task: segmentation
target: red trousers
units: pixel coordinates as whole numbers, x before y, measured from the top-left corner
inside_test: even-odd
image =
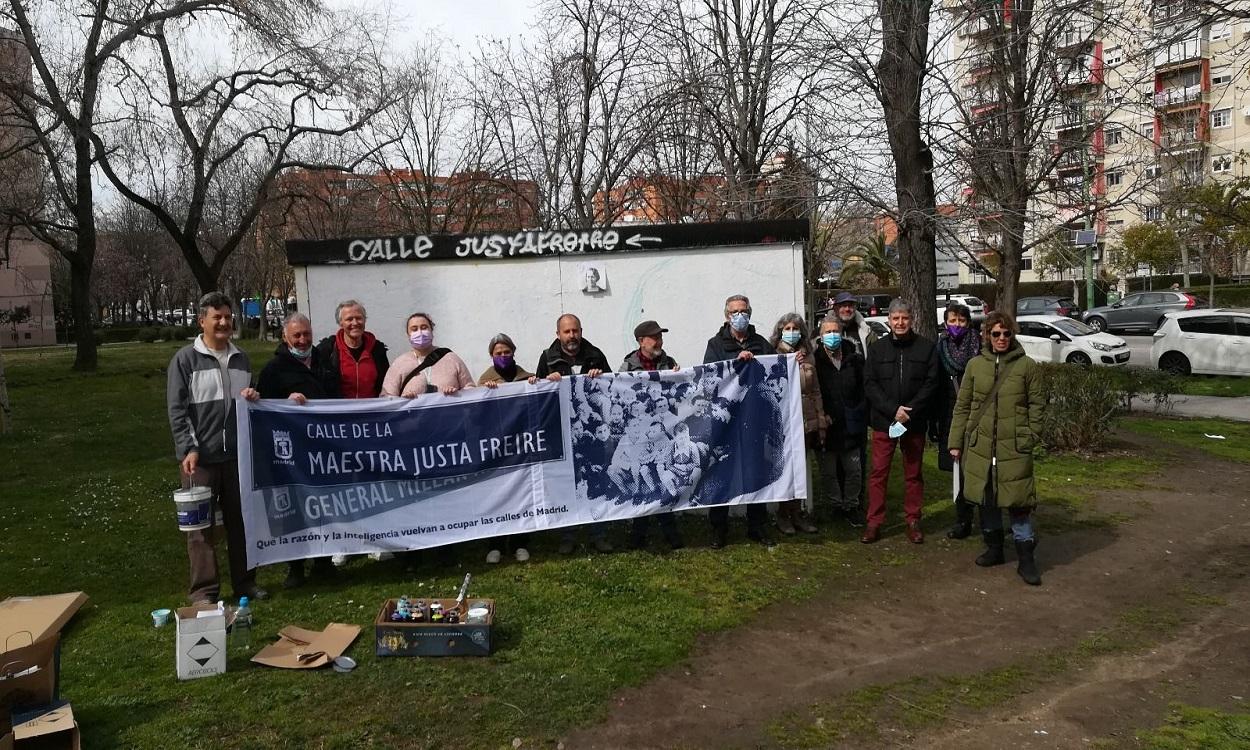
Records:
[[[909,430],[902,437],[896,440],[890,438],[886,432],[873,430],[871,440],[871,471],[868,486],[868,505],[866,522],[869,527],[879,527],[885,522],[887,486],[896,444],[901,447],[903,457],[905,487],[904,500],[905,516],[909,524],[919,522],[922,510],[924,490],[922,468],[925,437],[923,430]]]

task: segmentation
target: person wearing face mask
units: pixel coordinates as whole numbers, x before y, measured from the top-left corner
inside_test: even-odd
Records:
[[[965,496],[969,502],[980,504],[985,549],[975,562],[978,566],[989,567],[1005,563],[1002,509],[1007,509],[1018,561],[1017,573],[1029,586],[1042,584],[1035,558],[1036,537],[1031,514],[1037,503],[1032,450],[1037,445],[1045,407],[1041,368],[1027,355],[1017,339],[1018,328],[1013,317],[1000,311],[988,314],[983,325],[983,349],[966,367],[953,413],[949,437],[949,454],[961,464],[965,479]]]
[[[950,472],[954,470],[954,463],[950,456],[947,438],[951,422],[951,418],[966,366],[981,350],[981,339],[969,326],[970,309],[957,302],[948,306],[944,314],[945,323],[939,335],[937,347],[942,369],[941,383],[935,401],[932,420],[929,425],[929,438],[938,445],[938,465],[940,470]],[[964,499],[961,482],[959,495],[955,498],[956,522],[946,535],[949,539],[964,539],[971,535],[974,507]]]
[[[737,294],[727,298],[724,307],[725,322],[717,334],[710,338],[705,349],[704,365],[728,360],[747,361],[758,355],[776,354],[774,347],[751,325],[751,308],[749,299],[745,295]],[[748,528],[747,535],[749,539],[770,547],[775,545],[765,529],[769,514],[762,503],[748,503],[745,510]],[[709,522],[713,530],[712,549],[722,549],[727,543],[729,510],[728,506],[718,506],[708,509]]]
[[[779,354],[803,353],[799,369],[805,443],[807,449],[819,451],[827,436],[828,419],[824,412],[819,386],[810,352],[806,322],[798,313],[787,313],[780,318],[775,325],[769,342]],[[796,530],[806,533],[817,533],[817,527],[802,514],[802,500],[794,499],[777,505],[776,526],[783,535],[794,535]]]
[[[310,319],[302,313],[293,313],[284,321],[282,339],[270,360],[261,371],[257,389],[262,399],[288,399],[301,405],[312,399],[338,398],[338,377],[329,368],[320,351],[314,347]],[[305,567],[303,559],[288,563],[288,574],[283,583],[284,588],[295,588],[305,584]],[[329,557],[313,558],[312,572],[319,577],[330,577],[335,573]]]
[[[823,410],[828,420],[827,436],[816,453],[820,477],[821,502],[827,502],[835,513],[855,527],[863,524],[862,492],[863,484],[863,453],[867,427],[864,389],[864,360],[853,341],[842,336],[841,321],[836,317],[826,317],[821,323],[813,357]]]
[[[555,382],[574,375],[586,375],[592,378],[612,370],[603,352],[582,337],[581,320],[575,315],[566,312],[557,318],[556,338],[542,354],[533,375],[528,379],[531,384],[542,378]],[[615,550],[607,538],[608,525],[604,523],[586,525],[593,547],[601,553],[609,553]],[[575,551],[578,526],[563,528],[558,552],[563,555],[570,555]]]
[[[639,347],[624,358],[620,371],[624,372],[670,370],[675,371],[680,369],[676,361],[663,350],[663,334],[669,332],[653,320],[647,320],[637,325],[634,330],[634,335]],[[676,525],[674,512],[667,512],[654,515],[662,534],[672,550],[684,548],[684,541]],[[633,550],[646,548],[648,532],[651,516],[639,516],[632,520],[629,544]]]
[[[434,348],[434,323],[428,313],[418,312],[407,317],[406,329],[412,349],[396,358],[389,368],[382,387],[382,395],[390,397],[415,398],[425,393],[441,393],[449,396],[462,389],[473,387],[474,382],[463,360],[448,348]]]
[[[493,364],[478,377],[478,385],[496,389],[501,383],[527,381],[532,374],[518,365],[515,360],[516,347],[512,339],[506,333],[498,333],[489,341],[488,350]],[[528,543],[529,533],[519,533],[504,537],[495,537],[489,541],[489,548],[486,560],[487,564],[498,564],[502,558],[502,549],[506,546],[511,548],[517,562],[525,562],[529,560]]]

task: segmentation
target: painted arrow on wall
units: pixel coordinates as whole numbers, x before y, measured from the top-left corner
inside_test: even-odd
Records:
[[[662,238],[658,237],[644,236],[639,234],[635,234],[625,240],[626,245],[637,248],[641,247],[643,242],[663,242]]]

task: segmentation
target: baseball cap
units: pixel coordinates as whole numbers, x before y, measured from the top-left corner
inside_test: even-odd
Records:
[[[853,303],[859,302],[855,296],[848,292],[841,292],[836,297],[834,301],[834,306],[838,306],[848,302]]]
[[[634,330],[635,340],[647,336],[653,336],[660,333],[665,333],[669,330],[662,328],[655,320],[647,320],[637,325]]]

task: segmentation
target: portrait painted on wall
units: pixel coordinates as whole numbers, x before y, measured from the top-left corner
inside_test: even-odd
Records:
[[[581,290],[586,294],[600,294],[608,291],[608,286],[606,266],[603,262],[583,262],[578,265],[578,272]]]

